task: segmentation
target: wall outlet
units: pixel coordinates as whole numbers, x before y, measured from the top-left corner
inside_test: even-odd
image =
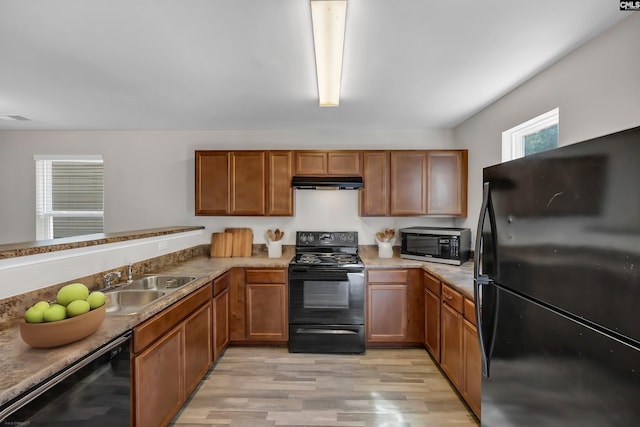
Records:
[[[159,250],[163,250],[167,249],[168,245],[168,242],[166,241],[160,241],[158,244],[158,248]]]

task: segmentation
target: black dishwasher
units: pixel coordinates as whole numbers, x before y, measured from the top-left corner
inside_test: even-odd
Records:
[[[0,408],[0,426],[23,426],[66,427],[80,426],[95,427],[117,427],[130,425],[130,393],[131,370],[130,351],[131,331],[128,331],[70,366],[8,402]]]

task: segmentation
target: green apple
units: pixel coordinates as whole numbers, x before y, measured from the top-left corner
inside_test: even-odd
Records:
[[[29,323],[39,323],[43,322],[44,312],[35,307],[32,307],[27,310],[26,311],[24,317],[26,322]]]
[[[66,313],[68,317],[74,317],[86,313],[90,310],[90,305],[88,301],[82,300],[75,300],[70,303],[66,308]]]
[[[90,305],[90,309],[92,310],[101,306],[105,303],[105,294],[99,291],[95,291],[90,293],[87,299],[87,301]]]
[[[56,300],[58,304],[65,306],[69,305],[72,301],[79,300],[86,300],[89,294],[89,290],[84,284],[80,283],[73,283],[64,286],[58,291]]]
[[[43,311],[49,308],[50,306],[50,304],[48,302],[44,301],[40,301],[38,302],[31,307],[34,308],[38,310]]]
[[[48,309],[43,312],[43,317],[45,322],[52,322],[62,320],[66,318],[66,307],[62,305],[58,304],[52,304]]]

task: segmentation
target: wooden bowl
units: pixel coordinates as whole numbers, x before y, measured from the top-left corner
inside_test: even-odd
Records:
[[[106,303],[102,306],[81,315],[63,320],[54,322],[36,323],[28,323],[23,320],[20,323],[20,332],[23,340],[30,346],[34,348],[48,348],[57,347],[77,341],[90,335],[97,330],[104,320],[106,311]]]

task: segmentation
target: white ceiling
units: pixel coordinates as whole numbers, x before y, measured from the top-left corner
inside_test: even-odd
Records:
[[[612,0],[348,0],[341,99],[339,108],[318,108],[309,0],[0,0],[0,114],[17,114],[32,120],[23,122],[0,121],[1,129],[409,129],[453,127],[627,15]]]

